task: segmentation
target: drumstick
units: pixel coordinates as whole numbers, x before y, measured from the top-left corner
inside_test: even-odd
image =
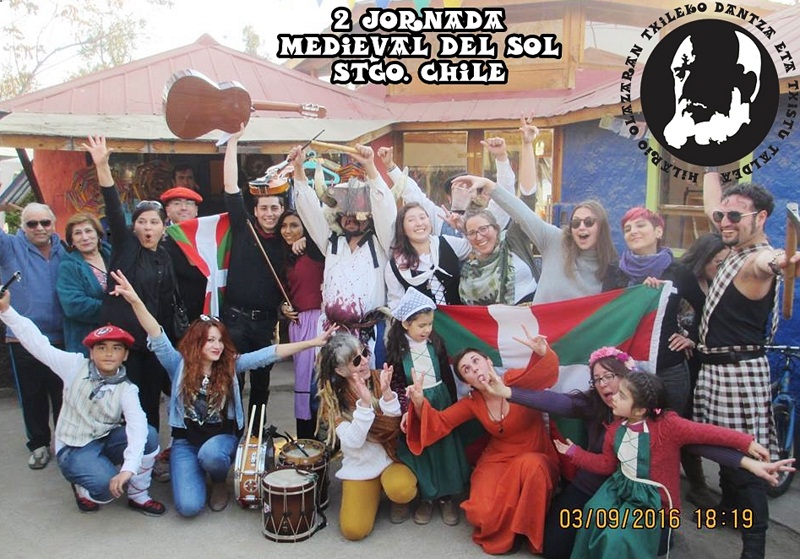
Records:
[[[315,140],[311,142],[312,146],[326,150],[330,151],[335,152],[345,153],[353,155],[358,155],[358,150],[354,147]]]
[[[263,429],[265,418],[266,404],[261,404],[260,419],[258,435],[258,441],[256,451],[256,458],[261,450],[262,441],[263,433]]]
[[[242,453],[241,464],[236,465],[239,467],[240,471],[244,471],[249,445],[250,439],[250,435],[255,418],[255,414],[256,410],[255,405],[251,410],[248,426],[247,424],[247,430],[244,435],[245,439],[243,452]]]

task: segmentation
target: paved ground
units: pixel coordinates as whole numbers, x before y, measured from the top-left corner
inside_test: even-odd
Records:
[[[331,487],[331,505],[327,509],[328,526],[305,542],[281,544],[266,540],[262,534],[262,515],[258,511],[244,510],[233,504],[220,513],[205,512],[195,519],[183,519],[176,514],[172,506],[169,484],[154,483],[153,495],[165,502],[170,509],[164,518],[149,518],[130,510],[121,501],[104,506],[99,513],[85,515],[77,511],[70,489],[53,462],[41,472],[28,469],[20,410],[13,393],[6,392],[0,400],[0,467],[5,475],[0,478],[0,493],[3,497],[3,520],[0,524],[0,555],[5,558],[136,558],[144,556],[196,559],[200,557],[253,558],[266,554],[280,553],[293,558],[350,559],[354,557],[391,558],[424,554],[428,558],[461,558],[486,557],[470,540],[470,529],[464,521],[456,527],[444,526],[437,514],[428,526],[417,526],[410,520],[400,526],[388,522],[388,502],[382,503],[374,531],[366,540],[356,543],[342,540],[337,527],[341,485],[334,480]],[[671,558],[691,558],[729,559],[739,557],[740,545],[738,534],[728,529],[696,530],[691,512],[686,510]],[[800,549],[800,483],[799,479],[786,495],[771,502],[772,523],[768,538],[768,559],[795,559]],[[292,382],[291,367],[282,363],[273,372],[273,391],[268,412],[269,422],[291,432],[294,426],[290,387]],[[710,481],[717,478],[712,465],[707,468]],[[515,555],[523,557],[532,555],[524,549]]]

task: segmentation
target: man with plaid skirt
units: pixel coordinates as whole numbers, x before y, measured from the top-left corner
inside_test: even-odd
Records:
[[[731,428],[753,435],[757,441],[768,447],[776,460],[777,444],[771,409],[770,370],[763,346],[768,320],[772,312],[771,335],[777,327],[777,278],[787,264],[785,252],[770,246],[765,235],[765,222],[774,209],[774,197],[763,187],[751,184],[736,184],[722,191],[719,173],[707,172],[704,179],[704,204],[706,214],[719,229],[724,245],[731,247],[731,253],[721,265],[709,289],[700,326],[700,342],[697,347],[702,365],[694,395],[695,420]],[[753,526],[742,530],[743,549],[741,559],[764,558],[769,514],[765,482],[743,470],[720,466],[720,481],[722,499],[717,511],[724,509],[753,510]]]

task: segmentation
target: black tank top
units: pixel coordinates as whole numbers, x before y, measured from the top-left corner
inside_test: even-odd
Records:
[[[706,344],[709,348],[742,345],[762,345],[767,337],[767,322],[774,303],[774,295],[775,285],[774,281],[768,294],[760,300],[751,300],[744,296],[736,287],[732,281],[712,313],[708,326],[708,332],[706,336]]]

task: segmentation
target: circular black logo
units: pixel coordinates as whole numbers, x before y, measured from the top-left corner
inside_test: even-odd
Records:
[[[674,29],[657,44],[647,62],[642,76],[641,91],[642,112],[649,129],[658,142],[670,153],[684,162],[701,166],[719,166],[739,160],[754,151],[768,134],[775,120],[779,99],[779,86],[777,73],[766,48],[747,31],[737,25],[723,20],[705,19],[688,23]]]

